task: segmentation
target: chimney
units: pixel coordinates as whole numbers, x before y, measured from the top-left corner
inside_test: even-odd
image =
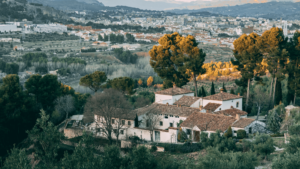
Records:
[[[204,108],[203,107],[202,105],[199,107],[200,111]]]
[[[240,96],[240,93],[238,93],[238,96]]]
[[[176,84],[174,82],[173,84],[173,88],[176,88]]]
[[[178,103],[177,106],[178,107],[179,107]]]
[[[222,87],[220,90],[220,93],[223,93],[224,89]]]
[[[166,105],[169,106],[169,103],[167,101]]]
[[[236,119],[237,121],[240,120],[240,115],[238,114],[236,114]]]
[[[230,107],[233,109],[233,106]]]

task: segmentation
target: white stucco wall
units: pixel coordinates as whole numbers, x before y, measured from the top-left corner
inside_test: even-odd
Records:
[[[194,96],[194,93],[186,93],[188,94],[176,95],[172,95],[174,96],[169,95],[155,94],[155,102],[158,103],[164,104],[169,103],[171,105],[182,97],[185,96]]]
[[[176,118],[176,116],[171,117],[169,113],[168,115],[168,119],[165,118],[165,114],[161,114],[163,115],[157,115],[160,117],[160,121],[164,122],[163,123],[163,125],[161,126],[159,121],[156,127],[158,129],[165,130],[170,127],[170,123],[173,123],[173,127],[177,127],[177,125],[180,121],[181,119],[182,121],[186,120],[186,117],[182,117]],[[138,120],[143,122],[139,124],[139,128],[146,128],[146,123],[144,119],[145,117],[145,115],[142,115],[138,117]]]
[[[220,107],[222,111],[223,110],[230,109],[231,107],[232,106],[237,109],[242,110],[242,98],[238,98],[240,99],[229,100],[223,101],[212,100],[208,100],[204,99],[203,102],[203,107],[204,107],[209,103],[217,103],[222,105],[216,109],[216,111],[220,111]],[[237,102],[239,102],[239,103],[238,107],[236,107]]]
[[[202,103],[202,99],[200,99],[198,100],[191,105],[190,107],[199,108],[200,107]]]

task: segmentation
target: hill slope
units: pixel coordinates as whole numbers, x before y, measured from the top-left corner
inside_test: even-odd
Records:
[[[205,11],[216,14],[232,16],[234,17],[238,16],[247,17],[259,17],[263,18],[280,19],[280,18],[285,19],[293,20],[294,19],[298,19],[300,16],[300,2],[269,2],[267,3],[262,3],[248,4],[224,7],[209,8],[205,8],[197,10],[177,10],[179,9],[174,10],[170,10],[169,12],[180,13],[188,13],[203,12]]]

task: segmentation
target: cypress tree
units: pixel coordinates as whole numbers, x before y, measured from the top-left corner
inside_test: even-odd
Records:
[[[211,95],[214,95],[215,93],[214,83],[212,81],[211,90]]]
[[[282,102],[282,94],[281,81],[277,81],[276,89],[275,98],[275,105],[279,105],[280,102]]]
[[[203,86],[202,87],[202,97],[206,97],[206,92]]]
[[[202,97],[201,87],[200,89],[199,87],[198,93],[198,97]]]
[[[230,92],[230,94],[235,94],[235,93],[233,89],[231,89]]]
[[[227,93],[226,87],[225,89],[224,81],[223,83],[223,87],[222,87],[225,93],[226,91]]]
[[[135,127],[138,127],[139,126],[138,121],[138,117],[136,113],[136,117],[134,121],[135,121]]]

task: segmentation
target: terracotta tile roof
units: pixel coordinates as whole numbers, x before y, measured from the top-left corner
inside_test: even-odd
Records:
[[[212,112],[216,110],[220,105],[221,107],[221,104],[215,103],[208,103],[204,108],[205,110],[212,111]]]
[[[187,106],[189,107],[198,100],[202,98],[198,97],[188,96],[184,96],[182,97],[177,101],[173,104],[176,105]]]
[[[139,116],[148,113],[162,114],[162,115],[166,114],[171,115],[183,117],[187,117],[193,113],[195,112],[199,112],[201,110],[197,108],[185,107],[177,107],[177,105],[170,105],[154,103],[153,104],[148,106],[136,109],[132,111],[133,114],[137,114]]]
[[[242,98],[242,96],[234,95],[229,93],[223,92],[213,95],[202,98],[205,100],[216,100],[221,101],[230,100]]]
[[[175,86],[175,87],[167,89],[161,91],[155,92],[155,94],[170,95],[177,95],[189,93],[194,93],[193,91],[181,88]]]
[[[244,128],[249,125],[254,121],[255,121],[255,119],[247,118],[242,118],[236,122],[232,125],[232,127],[243,128]]]
[[[191,115],[183,122],[182,122],[180,126],[183,127],[192,128],[195,126],[196,126],[202,131],[215,131],[219,130],[223,132],[228,129],[228,127],[232,125],[236,120],[235,117],[226,116],[222,115],[217,115],[208,113],[204,113],[196,112]]]
[[[223,110],[215,112],[213,113],[216,114],[222,114],[228,116],[232,116],[236,117],[236,114],[240,114],[238,115],[244,116],[248,114],[247,112],[234,108],[230,108],[230,109]]]

